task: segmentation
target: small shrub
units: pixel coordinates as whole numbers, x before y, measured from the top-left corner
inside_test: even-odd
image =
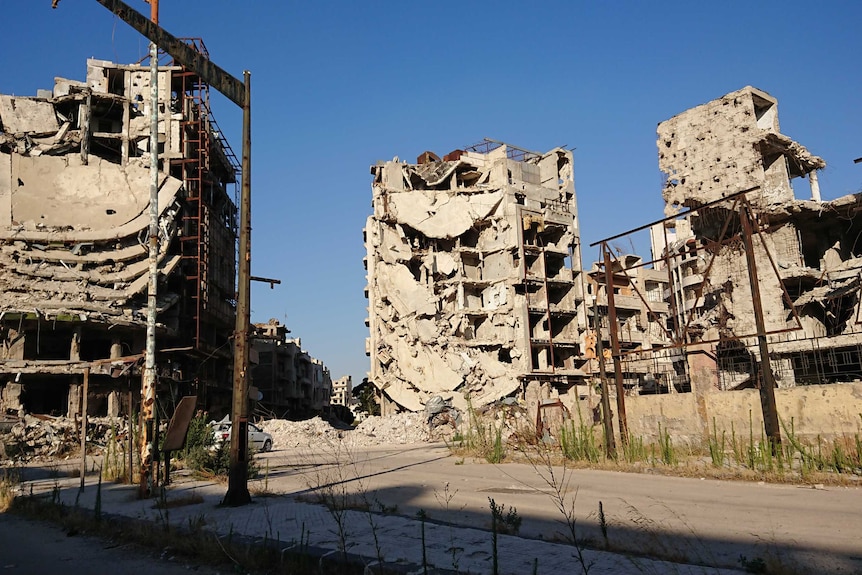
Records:
[[[713,417],[713,432],[709,439],[709,452],[713,467],[720,468],[724,466],[725,458],[726,432],[723,429],[720,440],[719,442],[716,426],[716,421]]]
[[[0,476],[0,513],[4,513],[10,508],[15,497],[15,492],[20,484],[20,477],[17,471],[11,470],[4,470]]]
[[[496,527],[498,533],[518,535],[522,521],[515,507],[509,507],[507,510],[505,505],[497,505],[494,499],[489,497],[489,503],[492,515],[492,526]]]
[[[560,446],[563,456],[574,461],[581,461],[598,462],[602,456],[602,450],[595,434],[593,426],[584,424],[583,420],[577,423],[571,419],[560,428]]]
[[[659,422],[659,450],[662,462],[667,465],[671,465],[675,466],[678,462],[671,438],[666,429],[663,430]]]

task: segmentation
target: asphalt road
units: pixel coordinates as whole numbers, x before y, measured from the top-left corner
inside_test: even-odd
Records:
[[[170,552],[164,553],[152,552],[146,553],[130,545],[115,543],[96,538],[83,536],[70,536],[55,525],[27,520],[7,513],[0,515],[0,573],[11,575],[114,575],[121,573],[145,573],[149,575],[187,575],[194,573],[205,575],[213,575],[219,572],[208,567],[182,564],[171,560]]]
[[[563,537],[568,532],[561,509],[571,510],[579,537],[591,540],[595,546],[685,559],[700,564],[737,567],[756,560],[802,573],[862,573],[862,487],[783,485],[589,470],[566,470],[539,465],[474,463],[450,456],[445,446],[417,446],[352,450],[317,444],[308,450],[276,451],[260,455],[266,479],[251,484],[254,489],[314,498],[315,489],[342,481],[374,503],[400,515],[413,517],[422,509],[431,520],[487,528],[490,524],[489,497],[507,508],[514,507],[522,521],[520,535],[551,540]],[[598,517],[600,504],[605,517],[607,540],[603,535]]]

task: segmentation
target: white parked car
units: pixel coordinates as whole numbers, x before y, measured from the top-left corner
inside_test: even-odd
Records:
[[[272,435],[262,430],[256,424],[248,423],[248,447],[261,452],[267,452],[271,450],[273,445]],[[212,422],[214,437],[214,447],[217,448],[221,445],[230,443],[231,433],[231,422],[220,421],[222,422]]]

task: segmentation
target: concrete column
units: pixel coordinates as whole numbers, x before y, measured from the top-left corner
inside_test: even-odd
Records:
[[[710,428],[710,417],[707,400],[710,393],[718,389],[718,374],[714,344],[695,344],[689,346],[687,357],[691,388],[695,398],[697,423],[701,431],[701,435],[705,439],[709,438]]]
[[[113,391],[108,394],[107,401],[107,417],[118,417],[120,413],[121,403],[121,399],[120,395],[118,391]]]
[[[110,359],[116,359],[122,356],[122,346],[121,341],[119,337],[113,337],[112,340],[110,350]]]
[[[25,357],[24,353],[26,336],[24,331],[19,332],[14,329],[9,329],[7,340],[9,346],[6,355],[8,359],[12,359],[23,360]]]
[[[82,385],[75,380],[69,386],[67,409],[67,417],[72,418],[80,415],[81,413]]]
[[[808,177],[811,189],[811,199],[814,201],[821,202],[821,197],[818,179],[817,170],[813,170],[808,173]]]
[[[23,405],[21,399],[25,387],[19,383],[10,381],[8,382],[0,395],[0,406],[2,406],[3,410],[9,410],[19,412],[23,412]]]
[[[77,327],[74,331],[71,341],[70,348],[70,352],[69,359],[72,361],[79,361],[80,359],[81,328]]]

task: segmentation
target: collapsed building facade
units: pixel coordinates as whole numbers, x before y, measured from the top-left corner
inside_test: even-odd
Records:
[[[321,360],[311,357],[302,347],[300,338],[287,338],[289,330],[274,318],[267,323],[254,324],[254,335],[252,343],[251,383],[259,393],[255,408],[259,415],[282,418],[297,418],[324,411],[330,404],[333,388],[330,372]]]
[[[86,81],[55,78],[53,89],[32,97],[0,96],[0,383],[3,410],[73,415],[80,411],[82,375],[88,369],[92,414],[116,414],[129,408],[124,393],[137,402],[140,381],[138,368],[145,346],[148,270],[150,91],[149,67],[88,60]],[[177,396],[195,392],[204,404],[218,412],[230,406],[231,338],[235,321],[235,247],[238,217],[234,199],[238,162],[214,122],[209,109],[208,88],[199,77],[177,66],[159,67],[159,283],[157,307],[157,371],[161,392]],[[206,48],[197,40],[193,46],[205,55]]]
[[[754,297],[762,302],[764,325],[769,335],[770,364],[778,387],[862,380],[862,336],[860,308],[862,257],[862,227],[860,194],[852,194],[828,202],[821,199],[817,173],[826,163],[780,132],[776,99],[755,88],[747,87],[680,114],[658,126],[659,166],[668,178],[663,193],[668,217],[685,208],[696,210],[680,218],[672,218],[652,228],[652,242],[658,268],[670,268],[672,302],[677,324],[685,326],[683,343],[700,350],[698,372],[709,386],[727,390],[760,386],[756,366],[761,360],[756,341]],[[742,245],[741,205],[749,204],[755,230],[751,240],[759,278],[753,290]],[[796,199],[792,183],[807,177],[810,199]]]
[[[457,150],[442,158],[426,151],[414,165],[396,160],[373,165],[373,212],[365,226],[369,339],[365,348],[372,361],[369,377],[380,393],[383,414],[395,409],[420,410],[430,397],[441,396],[459,407],[480,406],[534,386],[566,390],[583,381],[585,312],[572,152],[558,147],[542,155],[497,142],[487,141],[466,150]]]

